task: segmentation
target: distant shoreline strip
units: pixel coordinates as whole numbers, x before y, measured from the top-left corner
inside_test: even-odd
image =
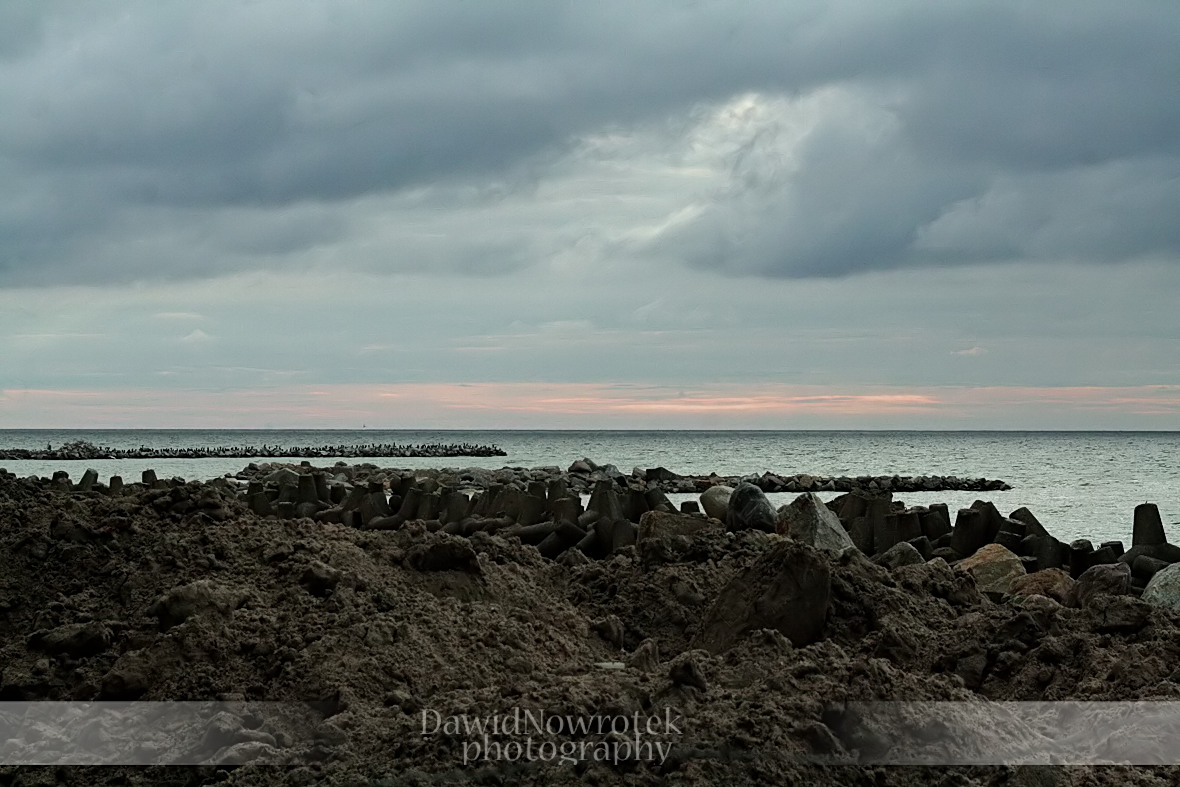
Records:
[[[466,456],[475,457],[508,456],[506,452],[494,445],[432,443],[428,444],[375,444],[308,446],[221,446],[190,448],[153,448],[145,446],[132,449],[120,449],[92,446],[67,446],[57,449],[0,449],[0,460],[82,461],[87,460],[239,458],[315,458],[460,457]]]

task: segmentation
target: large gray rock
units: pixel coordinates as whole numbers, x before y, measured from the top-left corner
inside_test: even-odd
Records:
[[[1062,604],[1072,595],[1076,582],[1069,574],[1060,568],[1048,568],[1022,576],[1018,576],[1009,583],[1009,594],[1026,597],[1038,595],[1050,598]]]
[[[1180,562],[1157,571],[1148,583],[1141,596],[1142,600],[1151,604],[1180,613]]]
[[[776,531],[777,512],[759,487],[749,482],[742,482],[734,491],[730,498],[726,518],[727,530],[735,532],[747,530],[756,530],[772,533]]]
[[[995,599],[1011,591],[1011,584],[1019,578],[1026,575],[1026,571],[1019,557],[1001,545],[997,544],[987,544],[968,557],[960,561],[956,566],[956,570],[969,574],[973,577],[979,590]]]
[[[1121,562],[1095,565],[1084,571],[1077,579],[1072,590],[1067,599],[1066,606],[1073,607],[1086,607],[1103,603],[1102,597],[1124,595],[1130,593],[1131,566]]]
[[[737,575],[721,592],[707,612],[692,645],[715,654],[728,650],[748,632],[773,628],[786,636],[795,646],[804,646],[821,639],[830,603],[831,581],[828,563],[817,550],[788,539],[775,542],[748,568]]]
[[[789,504],[779,508],[777,514],[777,532],[814,547],[833,550],[838,552],[854,545],[837,516],[815,493],[804,493]]]
[[[733,493],[733,488],[725,485],[714,485],[700,495],[701,506],[707,516],[725,522],[730,498]]]

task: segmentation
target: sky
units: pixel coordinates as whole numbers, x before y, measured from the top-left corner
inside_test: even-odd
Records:
[[[101,3],[7,0],[0,5],[0,428],[531,428],[1180,429],[1180,4],[1162,2],[860,1],[672,2],[277,0],[110,0]]]

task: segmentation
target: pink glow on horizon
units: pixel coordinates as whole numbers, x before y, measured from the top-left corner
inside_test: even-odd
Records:
[[[1065,412],[1085,419],[1087,413],[1180,417],[1180,386],[1098,387],[827,386],[776,384],[717,384],[686,388],[652,384],[492,383],[323,384],[263,390],[177,391],[155,389],[81,390],[0,390],[0,428],[132,427],[275,428],[295,427],[352,428],[364,423],[374,428],[495,428],[644,427],[703,427],[806,428],[816,423],[835,424],[829,428],[873,428],[874,419],[905,417],[919,429],[930,419],[973,427],[983,417],[1003,424],[1010,415],[1056,417]]]

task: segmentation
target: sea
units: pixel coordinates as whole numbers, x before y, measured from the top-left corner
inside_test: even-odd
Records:
[[[44,448],[82,439],[111,448],[245,446],[308,447],[395,443],[399,445],[433,443],[495,445],[508,455],[489,457],[352,459],[385,468],[566,467],[582,457],[629,472],[634,468],[664,467],[680,474],[760,475],[767,471],[780,475],[804,473],[827,476],[940,475],[1004,480],[1013,488],[1009,491],[900,493],[894,497],[914,506],[944,501],[953,511],[978,499],[990,500],[1005,514],[1026,505],[1058,539],[1120,540],[1130,545],[1135,505],[1146,502],[1157,503],[1170,541],[1180,543],[1180,432],[1067,431],[718,431],[488,430],[0,430],[0,448]],[[20,476],[47,476],[64,469],[76,480],[92,466],[104,481],[113,474],[134,481],[149,467],[160,477],[205,480],[239,473],[251,460],[218,458],[170,460],[0,461],[1,467]],[[795,494],[770,494],[775,506],[790,502]],[[330,466],[340,458],[311,459],[318,466]],[[676,504],[692,495],[669,495]]]

